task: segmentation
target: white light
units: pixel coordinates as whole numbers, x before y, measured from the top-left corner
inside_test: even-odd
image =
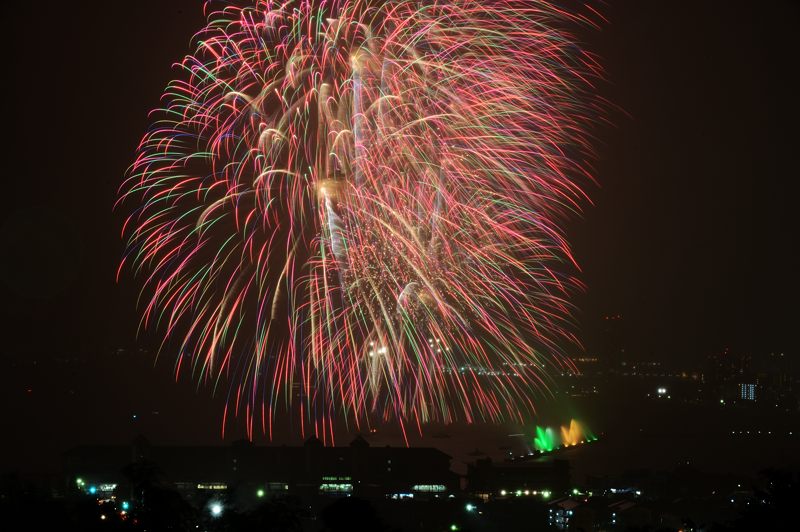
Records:
[[[412,491],[419,492],[445,492],[447,489],[445,485],[433,484],[421,484],[412,486]]]
[[[221,515],[223,511],[223,509],[222,505],[218,503],[215,503],[211,505],[210,510],[212,515],[216,517],[217,517]]]
[[[475,506],[473,504],[467,503],[469,504],[466,504],[465,508],[467,512],[472,512],[475,510]]]

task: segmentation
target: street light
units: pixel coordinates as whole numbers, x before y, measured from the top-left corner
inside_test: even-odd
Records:
[[[213,503],[210,507],[210,511],[213,517],[217,517],[221,516],[223,512],[223,508],[222,504],[218,503]]]

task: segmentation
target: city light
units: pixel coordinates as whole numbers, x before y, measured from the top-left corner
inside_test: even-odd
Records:
[[[473,512],[476,508],[473,504],[469,503],[467,504],[466,504],[465,508],[467,512]]]
[[[266,492],[262,489],[258,489],[257,492],[257,497],[261,498],[264,497],[265,493]]]
[[[208,484],[204,483],[197,484],[197,489],[202,490],[227,490],[227,483],[212,483]]]
[[[419,484],[412,486],[412,491],[423,492],[443,492],[447,489],[445,485],[437,484]]]
[[[222,504],[218,503],[213,503],[210,507],[210,511],[213,517],[219,517],[223,512],[223,508]]]
[[[319,491],[324,492],[331,492],[335,493],[344,492],[352,492],[354,486],[350,483],[324,483],[320,485]]]

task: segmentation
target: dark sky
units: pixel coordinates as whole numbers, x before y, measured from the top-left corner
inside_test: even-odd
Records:
[[[689,361],[725,347],[757,354],[774,350],[797,350],[797,309],[796,200],[798,123],[797,46],[798,3],[792,2],[612,2],[607,11],[610,22],[599,35],[587,37],[605,62],[609,83],[608,96],[631,116],[613,116],[617,129],[602,131],[598,147],[600,191],[594,191],[595,207],[587,209],[585,218],[572,226],[572,239],[590,291],[582,303],[584,336],[589,347],[594,340],[595,319],[603,313],[622,313],[631,353]]]
[[[577,298],[579,333],[590,352],[598,345],[603,314],[623,314],[629,352],[688,364],[726,346],[742,352],[797,351],[795,191],[797,144],[798,9],[794,2],[644,2],[635,0],[612,2],[601,9],[610,21],[600,32],[585,31],[586,46],[601,56],[609,81],[598,90],[621,109],[610,114],[615,127],[598,127],[598,189],[588,190],[596,203],[568,228],[589,291]],[[222,398],[212,399],[188,382],[171,383],[171,359],[153,365],[153,355],[130,350],[154,346],[153,338],[136,339],[136,293],[129,276],[120,287],[113,281],[121,254],[120,217],[111,212],[116,190],[164,86],[173,74],[169,66],[190,51],[190,38],[204,23],[200,0],[138,0],[134,2],[23,2],[4,9],[5,204],[0,213],[0,291],[3,299],[2,388],[5,425],[14,427],[7,442],[25,464],[34,461],[37,452],[58,450],[75,442],[128,437],[134,412],[166,437],[213,440],[218,433]],[[112,356],[118,346],[130,351]]]

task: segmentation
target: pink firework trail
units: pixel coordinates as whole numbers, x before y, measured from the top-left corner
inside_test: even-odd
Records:
[[[563,28],[590,22],[542,1],[259,1],[245,7],[208,2],[208,24],[196,37],[196,52],[180,62],[180,77],[169,84],[121,189],[119,202],[129,214],[122,232],[128,246],[124,260],[141,280],[145,306],[141,325],[165,332],[164,348],[177,351],[176,373],[230,385],[228,408],[246,417],[250,437],[257,422],[268,435],[277,412],[296,412],[305,431],[332,438],[335,419],[343,418],[360,427],[392,419],[404,427],[432,421],[524,421],[534,410],[534,398],[548,390],[547,371],[573,368],[561,349],[573,343],[568,297],[579,284],[562,226],[587,201],[580,185],[589,182],[590,80],[598,78],[598,65]]]

